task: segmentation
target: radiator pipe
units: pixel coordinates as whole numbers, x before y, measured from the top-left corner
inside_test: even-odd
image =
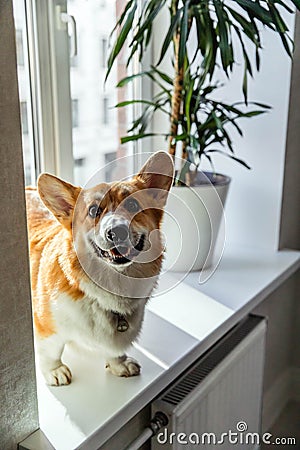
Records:
[[[160,411],[156,412],[153,418],[150,422],[150,425],[144,429],[144,430],[135,440],[130,443],[128,447],[127,446],[125,450],[139,450],[142,445],[159,432],[161,428],[165,427],[168,423],[169,422],[168,418],[165,413],[164,413]]]

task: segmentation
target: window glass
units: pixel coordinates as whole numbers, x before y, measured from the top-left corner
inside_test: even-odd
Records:
[[[35,184],[37,170],[38,158],[34,151],[33,138],[32,115],[30,85],[29,76],[28,52],[26,22],[25,19],[25,4],[23,0],[13,0],[15,25],[16,31],[16,43],[17,63],[19,90],[22,137],[23,155],[24,159],[25,185]]]
[[[73,128],[77,128],[79,125],[79,103],[78,99],[72,99],[72,126]]]
[[[77,37],[77,49],[76,64],[71,57],[70,73],[73,125],[73,129],[74,181],[78,184],[84,184],[97,168],[105,168],[104,172],[107,180],[114,180],[114,172],[120,177],[126,177],[130,168],[122,161],[122,170],[116,171],[111,159],[119,158],[127,155],[132,149],[120,145],[120,137],[126,133],[128,120],[126,111],[119,110],[113,107],[127,96],[125,92],[115,88],[118,79],[127,74],[123,61],[118,60],[108,79],[105,84],[106,64],[108,49],[109,36],[116,22],[116,15],[120,13],[126,0],[119,1],[79,0],[68,0],[68,14],[72,15],[76,21]]]
[[[100,45],[101,45],[100,51],[101,65],[102,68],[106,68],[107,57],[108,53],[108,39],[103,37],[102,36]]]
[[[28,2],[30,14],[28,34],[30,45],[30,56],[32,76],[33,96],[30,91],[30,86],[25,6],[27,0],[13,0],[15,17],[21,118],[26,185],[34,183],[40,170],[50,172],[82,186],[92,177],[97,169],[102,169],[104,178],[111,181],[128,176],[132,171],[133,158],[124,159],[124,156],[132,156],[133,150],[132,144],[120,145],[120,138],[126,134],[127,124],[131,120],[129,108],[117,109],[113,107],[118,103],[132,97],[132,91],[127,96],[127,88],[116,89],[117,81],[128,74],[125,55],[117,60],[106,83],[106,65],[109,49],[109,37],[117,18],[126,4],[126,0],[101,1],[97,0],[62,0],[58,3],[47,0],[40,2]],[[113,164],[112,157],[119,159],[120,163]],[[44,10],[49,1],[49,9]],[[68,16],[64,13],[67,8]]]
[[[114,172],[116,171],[117,167],[117,162],[116,160],[117,156],[116,152],[105,153],[105,182],[110,182],[113,180],[114,176]]]
[[[108,125],[109,123],[109,99],[107,97],[103,97],[103,101],[102,116],[102,122],[104,125]]]

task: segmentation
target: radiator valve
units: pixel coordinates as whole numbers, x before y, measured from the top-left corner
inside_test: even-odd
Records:
[[[153,432],[153,436],[154,436],[159,432],[161,428],[167,426],[169,420],[166,414],[161,411],[157,411],[152,419],[150,423],[150,428],[151,428]]]

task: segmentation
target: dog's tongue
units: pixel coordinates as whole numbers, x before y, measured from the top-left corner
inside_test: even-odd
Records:
[[[113,255],[116,256],[121,256],[119,255],[126,256],[129,252],[129,248],[126,246],[120,246],[117,248],[115,247],[110,250]]]

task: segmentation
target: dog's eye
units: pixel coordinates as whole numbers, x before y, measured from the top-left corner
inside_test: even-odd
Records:
[[[128,211],[132,213],[138,212],[140,210],[140,206],[138,202],[134,198],[130,198],[125,201],[125,205],[124,205],[127,210]]]
[[[99,216],[101,211],[99,206],[96,204],[94,204],[89,207],[88,212],[89,216],[95,219],[98,215]]]

